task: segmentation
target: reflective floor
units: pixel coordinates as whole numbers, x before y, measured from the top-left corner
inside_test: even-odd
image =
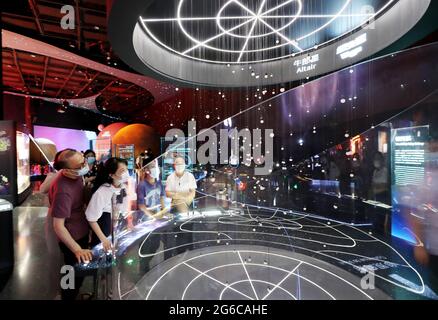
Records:
[[[139,231],[121,236],[119,240],[119,255],[116,274],[113,278],[117,279],[116,296],[122,299],[332,299],[384,299],[399,298],[412,299],[437,298],[424,277],[401,251],[373,234],[368,227],[364,227],[334,222],[326,219],[283,211],[252,208],[224,210],[216,208],[197,210],[188,215],[183,215],[170,222],[147,222],[135,228],[144,231],[144,235],[139,237]]]
[[[357,287],[360,280],[339,268],[310,257],[289,251],[257,246],[246,246],[219,246],[208,250],[200,249],[191,251],[187,254],[181,254],[164,262],[162,266],[151,271],[136,285],[136,290],[126,294],[124,298],[131,299],[210,300],[232,300],[247,299],[251,300],[282,299],[290,300],[321,299],[388,299],[380,290],[374,290],[369,294]],[[168,269],[164,273],[159,270]]]
[[[44,199],[36,195],[28,198],[22,206],[15,208],[13,212],[14,220],[15,265],[11,275],[2,275],[2,288],[0,288],[0,299],[54,299],[57,294],[57,282],[56,278],[58,274],[59,262],[57,265],[57,256],[49,254],[46,244],[45,229],[45,222],[48,208],[44,206]]]
[[[59,299],[59,271],[62,261],[59,250],[56,243],[51,243],[46,236],[45,227],[46,218],[48,210],[47,205],[47,198],[40,194],[33,194],[20,206],[15,208],[13,212],[14,224],[15,264],[12,273],[0,274],[0,299],[5,300],[13,300],[17,299],[28,300],[34,300],[39,299],[46,300]],[[87,281],[84,285],[82,292],[89,291],[90,286]]]
[[[124,230],[118,233],[116,261],[112,268],[101,268],[101,284],[110,289],[110,295],[102,298],[125,299],[298,299],[437,299],[438,288],[428,269],[417,265],[411,254],[411,249],[406,243],[376,235],[369,225],[348,224],[315,215],[283,210],[245,206],[222,208],[217,206],[194,209],[190,214],[177,216],[172,220],[167,219],[142,222],[130,230]],[[14,210],[15,243],[16,263],[12,274],[1,276],[0,299],[58,299],[58,285],[60,260],[59,251],[47,241],[44,227],[47,211],[42,197],[33,195],[21,206]],[[81,289],[82,293],[91,291],[91,281],[89,278]]]

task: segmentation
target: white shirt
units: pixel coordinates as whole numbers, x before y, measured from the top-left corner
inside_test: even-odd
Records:
[[[121,212],[127,212],[128,208],[128,199],[127,192],[125,187],[120,188],[116,188],[112,185],[104,184],[94,193],[88,205],[85,213],[87,220],[91,222],[95,222],[101,217],[104,212],[112,213],[112,198],[113,194],[119,195],[123,189],[125,190],[123,199],[122,203],[118,203],[118,210]]]
[[[166,181],[166,191],[171,192],[175,192],[179,193],[186,192],[197,189],[197,186],[196,181],[194,177],[190,172],[186,171],[185,171],[182,177],[178,177],[174,171],[171,175],[169,175]]]

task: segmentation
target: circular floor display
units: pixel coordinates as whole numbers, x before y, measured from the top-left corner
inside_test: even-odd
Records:
[[[269,84],[295,80],[328,72],[361,60],[388,46],[409,31],[422,17],[430,4],[430,0],[418,0],[413,7],[411,0],[335,0],[331,1],[319,0],[175,0],[164,2],[156,0],[140,1],[135,0],[124,5],[119,0],[114,3],[110,19],[110,30],[119,30],[120,36],[110,31],[110,39],[118,54],[139,71],[171,78],[179,82],[216,86],[235,86]],[[122,22],[126,23],[126,18],[134,20],[127,24],[132,27],[122,27]]]
[[[361,280],[336,267],[313,258],[290,251],[258,246],[221,246],[207,249],[201,249],[185,253],[168,260],[157,268],[148,273],[137,285],[137,290],[131,292],[126,299],[212,300],[322,300],[353,299],[357,300],[378,298],[382,299],[389,298],[378,290],[363,290],[360,286]],[[150,288],[141,294],[141,288]]]
[[[248,208],[243,211],[237,209],[224,212],[210,208],[185,216],[180,216],[174,221],[147,221],[132,232],[118,238],[117,296],[121,299],[205,299],[209,300],[224,299],[382,299],[397,296],[431,296],[420,274],[397,249],[373,235],[365,226],[357,226],[336,221],[330,221],[305,214],[294,214],[278,209],[272,210]]]

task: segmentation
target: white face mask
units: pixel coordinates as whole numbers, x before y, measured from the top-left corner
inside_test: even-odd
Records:
[[[120,181],[121,183],[125,183],[129,181],[130,175],[129,177],[129,173],[130,172],[126,171],[122,174]]]
[[[125,171],[121,176],[120,178],[116,177],[113,177],[113,179],[116,183],[116,181],[120,183],[121,184],[127,183],[128,182],[130,177],[128,171]]]
[[[175,165],[175,170],[178,174],[182,174],[183,173],[185,169],[185,165],[183,164],[178,164],[180,165]]]
[[[87,164],[86,166],[85,166],[82,168],[78,170],[75,170],[76,175],[79,176],[84,176],[89,172],[89,168]]]

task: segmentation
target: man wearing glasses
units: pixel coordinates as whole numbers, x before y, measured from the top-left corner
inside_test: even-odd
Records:
[[[60,248],[64,256],[64,261],[65,265],[73,266],[77,263],[87,263],[92,260],[92,252],[88,250],[89,232],[89,226],[85,216],[84,207],[84,182],[83,177],[88,171],[88,165],[85,161],[84,157],[81,153],[74,150],[69,149],[62,152],[59,157],[59,161],[62,165],[63,169],[53,182],[49,191],[49,198],[50,206],[49,213],[53,218],[53,222],[54,230],[58,238]],[[83,277],[75,276],[75,282],[72,289],[61,288],[61,295],[63,300],[75,300],[83,281]]]

